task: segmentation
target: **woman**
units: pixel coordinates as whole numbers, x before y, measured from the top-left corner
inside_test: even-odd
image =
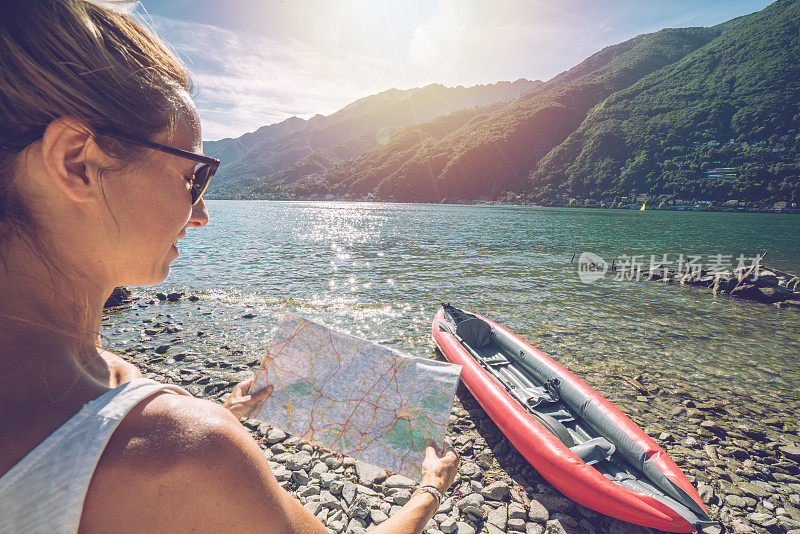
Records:
[[[178,254],[177,243],[189,230],[205,226],[209,216],[201,196],[218,162],[202,156],[199,117],[189,97],[190,81],[184,67],[157,39],[123,14],[80,0],[26,0],[0,9],[0,273],[0,532],[326,532],[323,525],[276,483],[262,452],[237,419],[271,393],[268,389],[247,397],[248,382],[237,386],[225,406],[192,397],[179,388],[143,379],[135,367],[97,345],[103,303],[116,285],[149,285],[163,281]],[[418,491],[399,512],[376,528],[374,532],[420,532],[437,507],[437,491]],[[432,446],[427,448],[422,481],[444,494],[455,476],[458,460],[451,448],[441,458]]]

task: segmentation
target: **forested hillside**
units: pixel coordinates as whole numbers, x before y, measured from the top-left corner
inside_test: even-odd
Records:
[[[447,135],[467,124],[478,123],[494,112],[506,106],[505,102],[460,111],[420,124],[406,127],[391,137],[389,143],[360,157],[329,170],[326,174],[327,184],[332,184],[331,190],[339,194],[348,193],[363,195],[373,193],[378,185],[387,177],[391,175],[410,160],[421,150],[433,145]],[[307,188],[299,193],[314,191]]]
[[[674,198],[703,198],[711,200],[746,199],[800,201],[799,139],[800,114],[800,2],[779,1],[758,13],[731,22],[717,39],[677,62],[645,77],[628,89],[615,93],[593,110],[577,130],[538,164],[525,187],[539,202],[552,202],[560,193],[572,197],[612,200],[635,193]],[[715,176],[717,168],[731,169],[726,176]]]

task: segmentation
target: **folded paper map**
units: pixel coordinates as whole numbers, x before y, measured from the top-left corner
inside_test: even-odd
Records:
[[[333,330],[287,312],[278,327],[262,367],[257,374],[253,390],[272,384],[275,390],[255,417],[274,426],[363,461],[412,478],[419,478],[426,440],[430,438],[441,446],[462,366],[426,359],[407,356],[389,348]]]

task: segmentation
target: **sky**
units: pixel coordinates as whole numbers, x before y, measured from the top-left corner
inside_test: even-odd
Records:
[[[201,116],[204,141],[236,136],[293,116],[308,118],[316,114],[328,115],[355,100],[392,88],[405,89],[438,83],[450,86],[484,84],[523,78],[545,81],[605,47],[665,27],[709,26],[765,8],[771,1],[751,0],[325,0],[140,0],[135,11],[184,59],[192,73],[195,86],[194,99]]]

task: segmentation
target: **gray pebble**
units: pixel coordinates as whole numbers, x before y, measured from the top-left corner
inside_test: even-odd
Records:
[[[777,524],[777,520],[772,514],[762,513],[752,513],[747,516],[747,518],[749,521],[765,528],[771,527]]]
[[[286,433],[282,430],[278,428],[274,428],[270,427],[267,431],[266,436],[266,440],[268,444],[274,444],[283,441],[287,437]]]
[[[403,505],[409,501],[411,496],[411,492],[404,489],[400,489],[393,492],[391,496],[387,497],[387,500],[394,503],[398,505]]]
[[[444,533],[449,534],[457,530],[457,525],[456,521],[451,518],[447,518],[439,522],[439,527]]]
[[[407,477],[395,474],[388,477],[383,485],[387,488],[405,488],[407,489],[416,486],[415,482]]]
[[[508,507],[508,519],[520,519],[524,520],[527,514],[526,513],[525,507],[518,503],[511,503]]]
[[[292,478],[291,476],[293,482],[299,485],[304,485],[309,482],[309,478],[305,471],[298,470],[292,472]]]
[[[319,462],[314,465],[309,473],[311,477],[317,479],[321,479],[322,474],[327,474],[328,468],[326,464]]]
[[[345,481],[339,478],[335,478],[330,481],[329,486],[331,493],[338,495],[343,493],[344,485]],[[353,490],[355,490],[355,486],[353,483]]]
[[[303,505],[311,514],[316,516],[320,510],[321,506],[319,502],[308,502]]]
[[[489,469],[492,465],[493,460],[494,458],[492,452],[488,450],[484,450],[479,453],[476,458],[477,465],[481,468],[485,469]]]
[[[477,508],[481,508],[484,504],[484,500],[483,496],[479,494],[471,493],[456,502],[456,507],[460,510],[464,510],[468,506],[473,506]]]
[[[338,468],[342,465],[342,461],[336,457],[334,456],[330,456],[325,459],[325,464],[327,465],[329,469],[334,470]]]
[[[348,532],[355,534],[365,532],[368,525],[367,521],[360,517],[352,517],[347,527]]]
[[[298,488],[298,496],[306,498],[313,496],[320,495],[320,488],[314,485],[307,485],[301,492]]]
[[[508,519],[508,512],[506,506],[501,506],[487,513],[487,522],[492,525],[496,526],[498,529],[503,530],[506,528],[506,524]]]
[[[310,467],[311,459],[311,455],[307,452],[303,451],[292,455],[287,459],[286,464],[287,468],[293,471],[305,470]]]
[[[508,483],[501,481],[495,481],[481,490],[481,494],[484,498],[488,499],[501,501],[506,499],[509,495],[510,489]]]
[[[322,507],[333,509],[341,509],[341,505],[338,498],[337,498],[328,491],[324,490],[320,492],[320,499],[319,501]]]
[[[466,478],[473,479],[477,479],[481,478],[482,472],[480,467],[473,463],[468,461],[464,461],[458,469],[462,476]]]
[[[507,522],[507,530],[512,531],[525,532],[526,523],[523,519],[517,518],[510,519],[509,518]]]
[[[356,461],[355,466],[357,475],[361,482],[367,485],[374,485],[383,482],[387,477],[386,471],[380,468],[361,461]]]
[[[370,517],[373,524],[379,524],[388,519],[388,515],[384,512],[378,508],[374,508],[370,510]]]
[[[353,503],[356,495],[356,486],[352,481],[346,480],[343,484],[341,491],[342,496],[346,503],[349,505]]]
[[[528,519],[533,522],[542,523],[546,522],[549,518],[549,512],[545,506],[540,502],[538,500],[532,499],[530,503],[530,506],[528,514]]]
[[[545,508],[551,511],[562,512],[574,507],[574,502],[567,498],[560,495],[548,494],[535,494],[532,499],[539,501]]]
[[[744,499],[737,495],[731,494],[725,496],[725,501],[727,504],[736,508],[746,508],[746,503]]]
[[[370,513],[370,507],[369,503],[367,499],[361,496],[359,496],[355,501],[352,506],[350,510],[350,516],[352,517],[356,516],[362,518],[367,518]]]

